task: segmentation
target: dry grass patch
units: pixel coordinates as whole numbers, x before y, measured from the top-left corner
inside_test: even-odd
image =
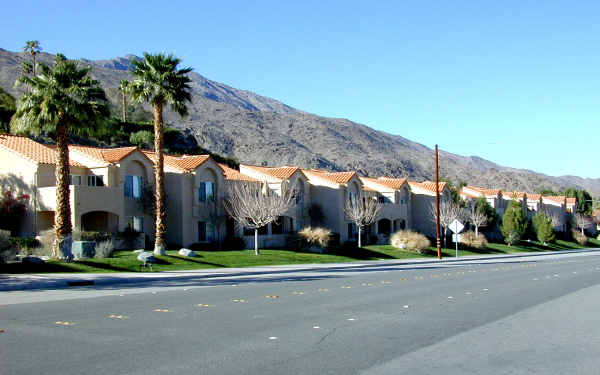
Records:
[[[488,244],[486,237],[481,233],[476,234],[472,231],[468,231],[460,234],[460,243],[473,248],[478,249],[482,249],[487,248]]]
[[[424,254],[428,252],[428,249],[431,245],[429,239],[425,236],[419,233],[413,231],[407,230],[403,230],[393,234],[390,239],[390,243],[394,248],[412,251],[414,251],[420,254]]]

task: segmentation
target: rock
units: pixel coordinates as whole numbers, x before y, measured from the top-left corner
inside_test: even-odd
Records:
[[[184,256],[191,257],[195,257],[196,255],[196,253],[192,250],[184,248],[183,248],[179,250],[178,254]]]
[[[38,257],[32,256],[27,256],[22,258],[22,262],[24,263],[35,264],[40,264],[45,262],[44,260]]]
[[[60,259],[62,259],[70,262],[73,258],[72,249],[72,239],[71,235],[66,235],[60,244],[59,250],[60,252]]]
[[[133,253],[141,254],[142,253],[146,251],[143,249],[137,249],[139,250],[134,250]]]
[[[148,263],[152,263],[156,261],[156,258],[155,258],[153,253],[149,252],[143,252],[138,255],[137,259],[142,262]]]
[[[72,246],[72,252],[74,259],[89,258],[93,258],[95,254],[95,249],[96,243],[93,241],[73,241]]]

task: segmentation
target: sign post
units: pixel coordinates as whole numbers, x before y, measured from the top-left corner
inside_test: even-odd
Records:
[[[464,225],[457,219],[456,219],[449,225],[450,230],[454,233],[454,237],[456,252],[456,258],[458,258],[458,234],[464,229]]]

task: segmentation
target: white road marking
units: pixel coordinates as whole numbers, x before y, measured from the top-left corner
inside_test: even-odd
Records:
[[[350,321],[354,321],[357,319],[353,318],[349,318],[346,320]]]
[[[278,337],[272,336],[268,338],[270,339],[268,340],[278,340]]]
[[[320,329],[320,326],[313,326],[313,329]]]
[[[450,299],[453,299],[453,296],[449,296],[446,298]]]
[[[403,306],[405,309],[409,308],[409,305],[405,305]]]

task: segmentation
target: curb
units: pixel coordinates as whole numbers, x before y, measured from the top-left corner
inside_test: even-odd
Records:
[[[217,278],[237,277],[274,274],[287,274],[311,271],[323,271],[344,269],[349,270],[379,266],[393,266],[439,264],[492,260],[497,259],[508,259],[557,255],[600,252],[600,249],[576,249],[574,250],[564,250],[552,252],[518,253],[520,254],[477,256],[466,256],[459,258],[448,258],[444,259],[403,261],[393,260],[383,260],[363,261],[359,264],[349,263],[330,265],[316,264],[312,267],[308,264],[298,266],[302,268],[293,268],[281,269],[281,267],[290,267],[294,265],[263,266],[251,267],[230,272],[201,273],[192,271],[183,272],[175,271],[156,272],[156,276],[141,277],[137,275],[133,276],[111,276],[97,279],[75,278],[37,280],[28,284],[4,288],[0,287],[0,291],[49,290],[77,287],[139,283],[147,283],[159,281],[170,281],[195,279],[202,280]],[[27,276],[20,275],[19,279],[26,280]],[[261,267],[260,271],[255,268]]]

